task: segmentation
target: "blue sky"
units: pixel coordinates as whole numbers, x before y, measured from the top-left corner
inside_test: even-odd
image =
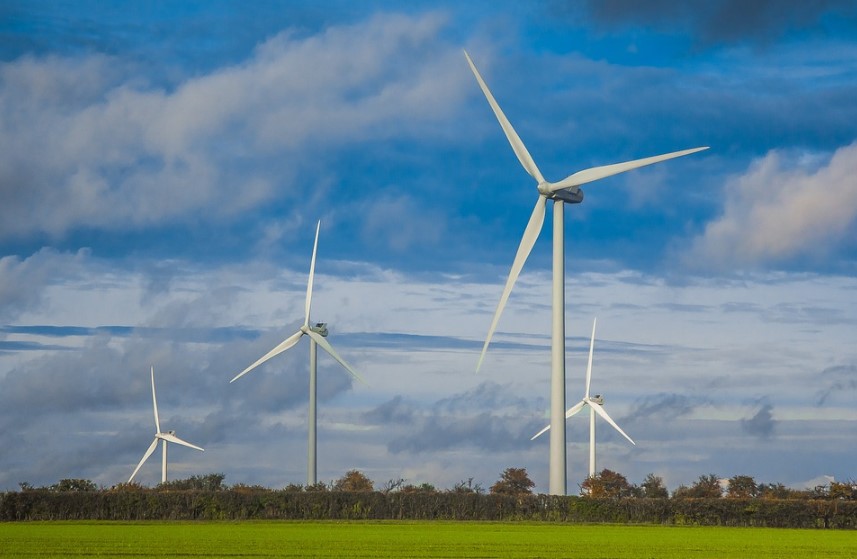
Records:
[[[547,441],[528,442],[546,419],[549,369],[550,238],[541,237],[510,300],[481,373],[473,374],[478,353],[536,194],[532,179],[522,170],[467,66],[462,50],[468,51],[545,176],[554,181],[580,169],[708,144],[705,152],[587,185],[585,202],[566,209],[568,400],[580,397],[591,320],[599,317],[593,390],[605,392],[611,414],[638,443],[633,449],[604,427],[599,430],[599,466],[621,471],[634,483],[654,471],[672,488],[709,472],[801,486],[827,476],[854,478],[857,389],[855,270],[857,262],[857,65],[857,5],[853,2],[709,2],[702,6],[666,1],[639,3],[618,0],[603,2],[340,2],[187,2],[154,7],[142,2],[6,3],[0,10],[0,444],[0,488],[80,476],[108,486],[127,479],[151,438],[148,367],[156,366],[162,421],[207,452],[173,451],[174,475],[222,471],[229,481],[280,486],[305,480],[307,348],[302,344],[232,385],[227,381],[300,324],[315,222],[322,220],[312,318],[330,322],[332,344],[371,384],[355,386],[330,358],[320,358],[319,476],[327,481],[357,467],[379,483],[399,478],[446,487],[470,477],[488,487],[506,466],[527,467],[540,490],[547,491]],[[586,475],[586,424],[580,417],[569,423],[569,491]],[[158,467],[146,465],[138,479],[155,484]]]

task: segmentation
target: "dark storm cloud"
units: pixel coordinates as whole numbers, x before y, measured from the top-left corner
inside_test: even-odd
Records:
[[[674,0],[652,0],[645,2],[630,0],[586,0],[584,9],[596,24],[608,27],[639,24],[668,32],[678,29],[695,35],[704,43],[726,43],[747,41],[757,43],[769,43],[782,37],[790,31],[823,31],[827,18],[835,18],[840,25],[844,23],[853,27],[857,21],[857,7],[852,0],[822,0],[811,2],[800,0],[712,0],[704,2],[685,2]],[[574,10],[573,4],[558,1],[558,5]]]
[[[400,425],[413,423],[414,415],[413,405],[408,405],[404,400],[401,395],[397,396],[362,414],[363,420],[368,423],[381,424],[396,424]]]
[[[817,405],[824,405],[829,399],[834,398],[843,393],[857,391],[857,366],[853,365],[839,365],[824,369],[820,374],[819,384],[825,386],[817,394]]]
[[[636,400],[633,404],[630,413],[622,421],[631,422],[651,417],[660,421],[666,421],[690,414],[695,408],[706,403],[700,399],[674,393],[661,393]]]
[[[439,400],[434,404],[433,409],[436,413],[446,413],[450,414],[462,412],[466,413],[484,409],[495,410],[509,407],[522,410],[527,409],[528,403],[526,399],[516,395],[510,386],[489,381],[485,381],[469,391]]]
[[[415,430],[393,439],[387,446],[391,453],[398,454],[406,452],[413,453],[421,453],[459,448],[474,448],[486,451],[501,451],[526,448],[532,435],[538,428],[534,421],[523,424],[519,419],[500,416],[486,411],[475,415],[457,416],[433,415],[424,419]]]
[[[773,406],[768,403],[760,403],[757,411],[752,417],[740,420],[741,428],[747,433],[763,439],[769,439],[773,433],[777,423],[774,419],[772,414]]]
[[[66,413],[82,409],[110,409],[129,404],[133,404],[138,393],[144,393],[144,378],[134,379],[121,371],[127,371],[122,363],[122,354],[109,346],[110,338],[100,338],[92,341],[85,351],[71,355],[67,352],[30,361],[6,374],[0,381],[0,407],[7,418],[26,416],[28,421],[34,421],[38,415],[46,413]]]
[[[428,452],[462,448],[475,448],[488,451],[504,451],[529,447],[530,438],[541,426],[541,419],[532,419],[533,411],[541,409],[543,402],[533,402],[517,395],[513,386],[486,381],[468,391],[436,401],[429,409],[410,415],[407,429],[397,431],[397,435],[388,444],[388,450],[396,454],[407,452]],[[394,414],[387,409],[389,422],[393,423]]]

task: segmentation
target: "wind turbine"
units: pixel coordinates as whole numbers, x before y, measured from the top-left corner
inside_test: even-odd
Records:
[[[585,393],[583,399],[574,406],[568,409],[565,414],[566,419],[575,415],[588,405],[590,409],[590,437],[589,460],[589,474],[592,478],[596,473],[596,440],[595,433],[596,429],[595,420],[595,415],[598,414],[631,443],[635,445],[635,443],[612,419],[603,408],[604,399],[602,395],[597,395],[590,397],[590,389],[596,321],[594,318],[590,346],[588,363],[586,373],[586,378]],[[548,425],[530,439],[534,440],[546,431],[550,429],[552,425]]]
[[[466,51],[464,52],[467,61],[519,161],[530,176],[537,181],[538,198],[525,230],[493,318],[476,369],[478,373],[484,359],[487,349],[512,289],[542,229],[548,199],[553,200],[552,355],[551,380],[551,419],[549,493],[555,495],[566,495],[566,440],[564,414],[565,404],[565,324],[564,203],[580,203],[584,199],[580,185],[645,166],[694,153],[709,148],[701,147],[620,163],[586,169],[575,173],[555,183],[545,180],[528,151],[497,103]]]
[[[167,482],[167,446],[168,442],[174,443],[201,451],[205,450],[204,449],[183,440],[177,437],[174,430],[163,432],[161,430],[157,405],[155,387],[153,365],[151,371],[151,377],[154,415],[156,430],[155,436],[153,441],[141,460],[129,478],[128,483],[131,483],[137,473],[146,461],[155,451],[160,440],[162,444],[162,474],[161,483]]]
[[[325,351],[339,363],[356,379],[365,384],[367,383],[342,359],[325,338],[328,334],[327,323],[320,323],[310,326],[310,313],[315,262],[320,225],[318,221],[308,280],[305,304],[305,320],[298,330],[262,357],[233,378],[230,383],[236,380],[270,359],[294,346],[304,334],[310,337],[310,365],[308,439],[308,461],[307,485],[315,485],[317,481],[317,346],[321,346]]]

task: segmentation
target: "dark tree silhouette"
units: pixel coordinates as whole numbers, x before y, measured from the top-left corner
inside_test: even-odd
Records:
[[[621,498],[634,496],[635,492],[632,486],[623,475],[605,468],[600,472],[587,478],[580,486],[581,490],[581,494],[593,498]]]
[[[718,476],[714,474],[702,475],[689,487],[681,486],[677,488],[673,495],[676,498],[718,498],[722,496],[723,492]]]
[[[504,495],[517,495],[532,494],[532,489],[536,484],[529,478],[525,468],[507,468],[501,475],[500,479],[490,488],[490,493]]]
[[[374,490],[373,483],[370,479],[361,472],[357,470],[350,470],[345,475],[335,482],[333,489],[336,491],[355,492],[370,492]]]
[[[729,479],[729,484],[727,489],[726,496],[730,498],[753,498],[759,495],[759,485],[757,484],[752,476],[742,475],[736,475]]]
[[[661,477],[657,476],[653,473],[649,473],[640,486],[641,496],[647,498],[668,498],[669,493]]]

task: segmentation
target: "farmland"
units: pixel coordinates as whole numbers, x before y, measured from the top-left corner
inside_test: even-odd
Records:
[[[293,557],[506,557],[669,558],[707,557],[730,558],[802,557],[857,558],[857,532],[847,531],[709,527],[682,527],[533,523],[447,522],[254,522],[36,522],[0,523],[0,557],[31,558],[92,557],[131,559],[153,557],[230,557],[255,558]]]

